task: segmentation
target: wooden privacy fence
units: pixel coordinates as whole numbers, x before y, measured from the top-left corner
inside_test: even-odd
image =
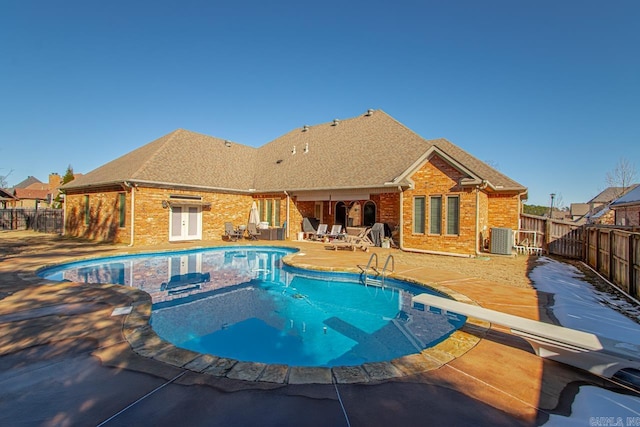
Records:
[[[585,262],[609,280],[634,297],[640,299],[640,233],[611,227],[597,226],[589,226],[586,231],[587,235],[586,244],[587,249]]]
[[[570,222],[555,220],[546,217],[542,217],[531,215],[521,214],[521,234],[526,234],[531,232],[535,232],[538,247],[542,248],[544,252],[565,257],[576,259],[583,259],[585,243],[584,234],[584,227]]]
[[[31,229],[39,232],[52,233],[63,233],[63,227],[64,215],[62,209],[0,209],[0,230],[24,230]]]
[[[607,279],[624,291],[635,298],[640,299],[640,233],[638,228],[600,225],[578,225],[569,222],[554,220],[549,218],[523,214],[521,218],[521,233],[534,232],[538,237],[539,245],[545,253],[583,261]]]

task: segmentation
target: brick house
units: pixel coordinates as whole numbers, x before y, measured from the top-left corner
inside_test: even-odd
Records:
[[[640,226],[640,186],[636,185],[629,191],[611,203],[609,207],[614,213],[614,221],[615,225],[630,226]]]
[[[518,228],[522,202],[526,197],[527,189],[445,139],[425,140],[381,110],[370,110],[361,116],[298,128],[258,148],[179,129],[102,166],[65,185],[65,232],[69,235],[138,245],[190,240],[217,240],[224,234],[224,223],[246,224],[252,203],[257,201],[262,219],[272,227],[282,228],[285,238],[292,239],[300,232],[303,217],[314,217],[323,223],[359,227],[384,222],[396,231],[396,243],[406,250],[469,255],[476,255],[492,227]]]
[[[49,175],[49,179],[47,183],[43,183],[35,177],[31,176],[17,184],[13,188],[6,190],[10,192],[13,197],[13,199],[5,203],[7,208],[25,208],[29,209],[46,208],[51,208],[54,199],[57,195],[59,191],[61,183],[61,179],[58,174],[54,173]]]

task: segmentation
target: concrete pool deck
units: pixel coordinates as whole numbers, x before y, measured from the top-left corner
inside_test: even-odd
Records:
[[[38,268],[74,259],[153,250],[169,250],[225,244],[220,242],[203,242],[147,248],[101,245],[26,232],[0,233],[0,425],[130,425],[135,424],[176,425],[422,425],[426,423],[493,425],[535,425],[545,421],[549,414],[567,411],[578,385],[587,384],[615,388],[613,384],[588,373],[536,357],[527,343],[501,329],[474,321],[438,347],[386,363],[350,368],[300,368],[239,362],[178,349],[158,338],[149,327],[150,299],[140,291],[120,286],[49,282],[36,276]],[[421,265],[419,253],[409,256],[396,250],[374,248],[382,263],[389,253],[397,256],[394,275],[423,283],[461,299],[473,301],[482,306],[533,319],[544,318],[546,299],[531,288],[512,287],[447,269]],[[321,243],[286,242],[286,246],[301,248],[299,253],[289,256],[286,262],[300,267],[357,271],[357,264],[366,265],[371,253],[327,250]],[[114,313],[114,309],[131,308],[131,313]]]

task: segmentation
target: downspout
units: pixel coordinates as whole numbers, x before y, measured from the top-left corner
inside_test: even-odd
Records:
[[[290,197],[286,190],[285,189],[284,193],[286,196],[286,218],[285,239],[288,239],[290,234],[289,232],[290,224],[290,220],[289,222],[290,216]]]
[[[128,246],[131,247],[134,245],[134,232],[135,226],[134,228],[135,208],[135,186],[124,180],[123,185],[129,189],[130,189],[131,195],[131,204],[130,227],[130,242]]]
[[[63,225],[62,236],[65,236],[66,234],[66,226],[67,212],[66,197],[66,193],[65,196],[63,199]]]
[[[475,252],[476,256],[482,255],[479,244],[480,236],[481,236],[480,229],[480,219],[479,198],[480,190],[487,188],[488,182],[483,179],[481,185],[475,187],[476,192],[475,211]]]
[[[480,255],[480,247],[479,242],[480,238],[479,221],[479,194],[480,190],[479,186],[476,186],[475,191],[476,195],[475,206],[475,248],[476,257]]]
[[[399,220],[400,224],[399,231],[399,248],[404,251],[405,250],[404,245],[403,238],[404,232],[403,234],[404,225],[403,220],[404,216],[403,215],[404,193],[401,187],[398,187],[398,188],[400,192],[400,216]]]

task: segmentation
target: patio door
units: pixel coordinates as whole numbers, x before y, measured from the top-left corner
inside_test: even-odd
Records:
[[[198,254],[175,256],[169,258],[169,281],[173,278],[179,278],[185,275],[200,273],[202,272],[202,254],[198,253]]]
[[[172,241],[195,240],[200,240],[202,236],[202,214],[201,207],[197,206],[172,206],[170,216],[170,233],[169,240]]]

